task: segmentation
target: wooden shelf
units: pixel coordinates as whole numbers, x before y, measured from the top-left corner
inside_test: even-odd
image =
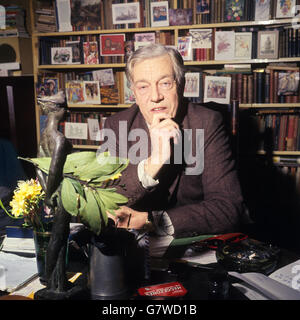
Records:
[[[300,156],[300,151],[272,151],[272,155],[276,155],[289,156]],[[265,155],[266,153],[266,151],[262,150],[256,152],[258,153],[256,154],[261,155]]]
[[[85,108],[108,109],[114,108],[118,109],[124,108],[128,108],[132,105],[130,104],[119,104],[115,105],[93,104],[68,104],[68,108]]]
[[[266,103],[260,104],[257,103],[253,104],[240,104],[239,107],[242,108],[258,108],[256,109],[265,108],[298,108],[300,107],[300,103]]]
[[[98,149],[100,145],[73,145],[73,148],[76,149],[84,149],[86,150],[91,149],[96,150]]]

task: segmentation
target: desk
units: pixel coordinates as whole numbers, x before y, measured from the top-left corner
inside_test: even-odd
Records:
[[[217,299],[209,294],[209,284],[208,277],[211,270],[207,269],[207,266],[192,267],[183,263],[176,263],[159,259],[153,259],[154,261],[150,280],[141,284],[140,286],[152,285],[160,283],[166,283],[175,281],[179,281],[188,291],[185,296],[177,299],[178,300],[213,300]],[[73,261],[70,267],[77,278],[75,283],[85,286],[87,284],[88,280],[87,274],[88,268],[87,260],[83,261]],[[33,297],[32,291],[34,287],[37,290],[43,288],[38,279],[36,278],[24,287],[14,292],[14,295],[21,295]],[[282,249],[279,259],[277,269],[282,267],[299,259],[299,255]],[[230,283],[227,300],[248,300],[238,289],[230,284],[236,280],[229,277],[229,283]],[[131,295],[125,298],[129,300],[149,300],[149,297],[142,297],[138,295],[136,290],[133,289]],[[86,290],[81,297],[75,298],[78,299],[89,300],[90,298],[88,289]],[[214,267],[218,264],[210,265],[210,267]],[[164,300],[168,300],[168,298],[161,298]]]

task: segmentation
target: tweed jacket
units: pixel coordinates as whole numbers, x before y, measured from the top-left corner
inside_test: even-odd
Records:
[[[138,178],[136,161],[131,161],[127,168],[122,174],[120,185],[125,184],[125,188],[118,191],[129,198],[128,206],[138,211],[164,210],[168,213],[175,230],[174,238],[195,236],[203,234],[211,234],[231,232],[237,230],[242,207],[242,196],[234,161],[229,143],[229,138],[224,128],[223,118],[221,113],[212,110],[200,105],[191,103],[183,103],[179,108],[177,121],[181,126],[182,132],[188,129],[193,133],[191,145],[194,154],[196,146],[196,129],[203,129],[204,137],[204,158],[203,172],[195,175],[187,174],[186,168],[191,168],[196,164],[174,164],[174,161],[169,164],[165,164],[159,175],[159,184],[150,190],[144,188]],[[116,135],[116,154],[124,156],[124,152],[134,146],[145,146],[145,141],[137,141],[133,138],[127,139],[132,130],[140,128],[144,130],[148,141],[148,154],[144,155],[138,154],[142,158],[146,158],[150,155],[151,145],[148,127],[137,105],[135,104],[128,109],[115,114],[105,120],[105,127],[113,130]],[[120,120],[126,128],[127,135],[122,132],[119,136],[120,128]]]

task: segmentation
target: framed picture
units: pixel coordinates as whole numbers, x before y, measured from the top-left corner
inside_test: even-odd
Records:
[[[213,101],[222,104],[229,104],[230,102],[231,81],[230,77],[206,76],[205,79],[204,100],[204,102],[208,102]]]
[[[277,0],[276,11],[276,18],[286,18],[293,17],[295,16],[295,12],[296,0]]]
[[[155,33],[153,32],[148,32],[146,33],[135,33],[134,36],[134,41],[139,42],[148,42],[155,43]]]
[[[216,31],[215,34],[215,60],[230,60],[234,58],[235,46],[235,32],[233,31]]]
[[[66,92],[66,96],[68,105],[71,104],[83,104],[84,102],[84,88],[83,81],[67,81],[65,85]]]
[[[188,37],[178,37],[178,50],[180,53],[184,61],[185,60],[192,60],[192,37],[190,36],[186,36]]]
[[[120,24],[135,23],[139,23],[140,21],[140,3],[138,2],[132,2],[134,3],[113,4],[112,5],[112,16],[113,24]]]
[[[265,21],[269,20],[270,14],[270,0],[255,0],[255,21]]]
[[[212,29],[190,29],[189,32],[192,37],[192,47],[193,49],[200,48],[205,48],[209,49],[212,48]]]
[[[252,33],[250,32],[236,32],[235,35],[235,58],[240,59],[251,59],[252,47]]]
[[[210,11],[210,0],[197,0],[196,7],[196,13],[199,14],[208,14]]]
[[[298,95],[299,89],[299,71],[296,72],[282,71],[278,73],[278,95]]]
[[[150,3],[151,21],[151,25],[152,27],[163,26],[169,26],[169,18],[168,5],[168,1],[161,1],[159,2],[152,2]]]
[[[72,48],[70,47],[52,47],[51,50],[51,64],[72,64]]]
[[[84,60],[84,64],[99,64],[98,44],[97,42],[98,41],[93,41],[89,42],[83,42],[83,50]]]
[[[98,81],[100,86],[110,86],[115,84],[113,72],[113,71],[111,68],[109,69],[95,70],[92,72],[94,81]]]
[[[199,97],[199,73],[197,72],[187,72],[185,75],[185,80],[184,97]]]
[[[75,64],[81,64],[81,51],[80,47],[81,47],[80,41],[66,41],[66,47],[71,47],[72,49],[72,63]]]
[[[87,140],[88,138],[88,125],[87,123],[65,122],[64,135],[65,133],[66,138],[71,139],[80,139]]]
[[[100,94],[99,82],[97,81],[85,81],[83,82],[84,86],[84,102],[87,104],[99,104],[101,103]]]
[[[278,45],[279,31],[277,30],[272,30],[270,31],[259,31],[258,34],[258,47],[257,58],[260,59],[277,59],[278,57]]]
[[[186,25],[190,25],[192,24],[193,14],[192,9],[169,9],[169,22],[170,26]]]
[[[225,15],[224,20],[229,22],[234,21],[238,22],[243,20],[244,16],[245,8],[245,0],[225,0]]]
[[[125,53],[124,45],[125,39],[125,34],[102,34],[104,35],[100,35],[100,54],[103,56],[123,56]]]

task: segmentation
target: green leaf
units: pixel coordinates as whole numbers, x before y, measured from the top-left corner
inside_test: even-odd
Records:
[[[95,198],[93,189],[86,187],[84,188],[86,200],[86,206],[80,212],[80,217],[82,222],[93,232],[98,235],[100,234],[101,230],[101,216],[100,211],[97,200]]]
[[[85,152],[76,152],[68,155],[65,163],[64,166],[63,172],[66,173],[71,173],[83,166],[87,165],[96,159],[96,153],[91,151],[87,151]]]
[[[102,189],[98,188],[97,191],[97,192],[105,207],[105,211],[116,210],[118,209],[120,204],[126,204],[128,201],[128,199],[124,196],[114,191],[111,190],[113,189]]]
[[[95,192],[94,195],[99,207],[101,216],[103,220],[105,226],[107,225],[108,221],[108,217],[107,215],[105,206],[103,202],[100,197],[98,192]]]
[[[74,186],[74,182],[73,180],[65,177],[62,183],[61,194],[62,203],[65,210],[69,213],[74,216],[76,216],[84,209],[86,205],[86,201],[83,196],[83,193],[81,196],[80,192],[77,192],[75,187]]]
[[[39,168],[39,169],[48,174],[52,158],[50,157],[31,158],[26,158],[18,157],[21,159],[25,161],[31,162],[32,163]]]

